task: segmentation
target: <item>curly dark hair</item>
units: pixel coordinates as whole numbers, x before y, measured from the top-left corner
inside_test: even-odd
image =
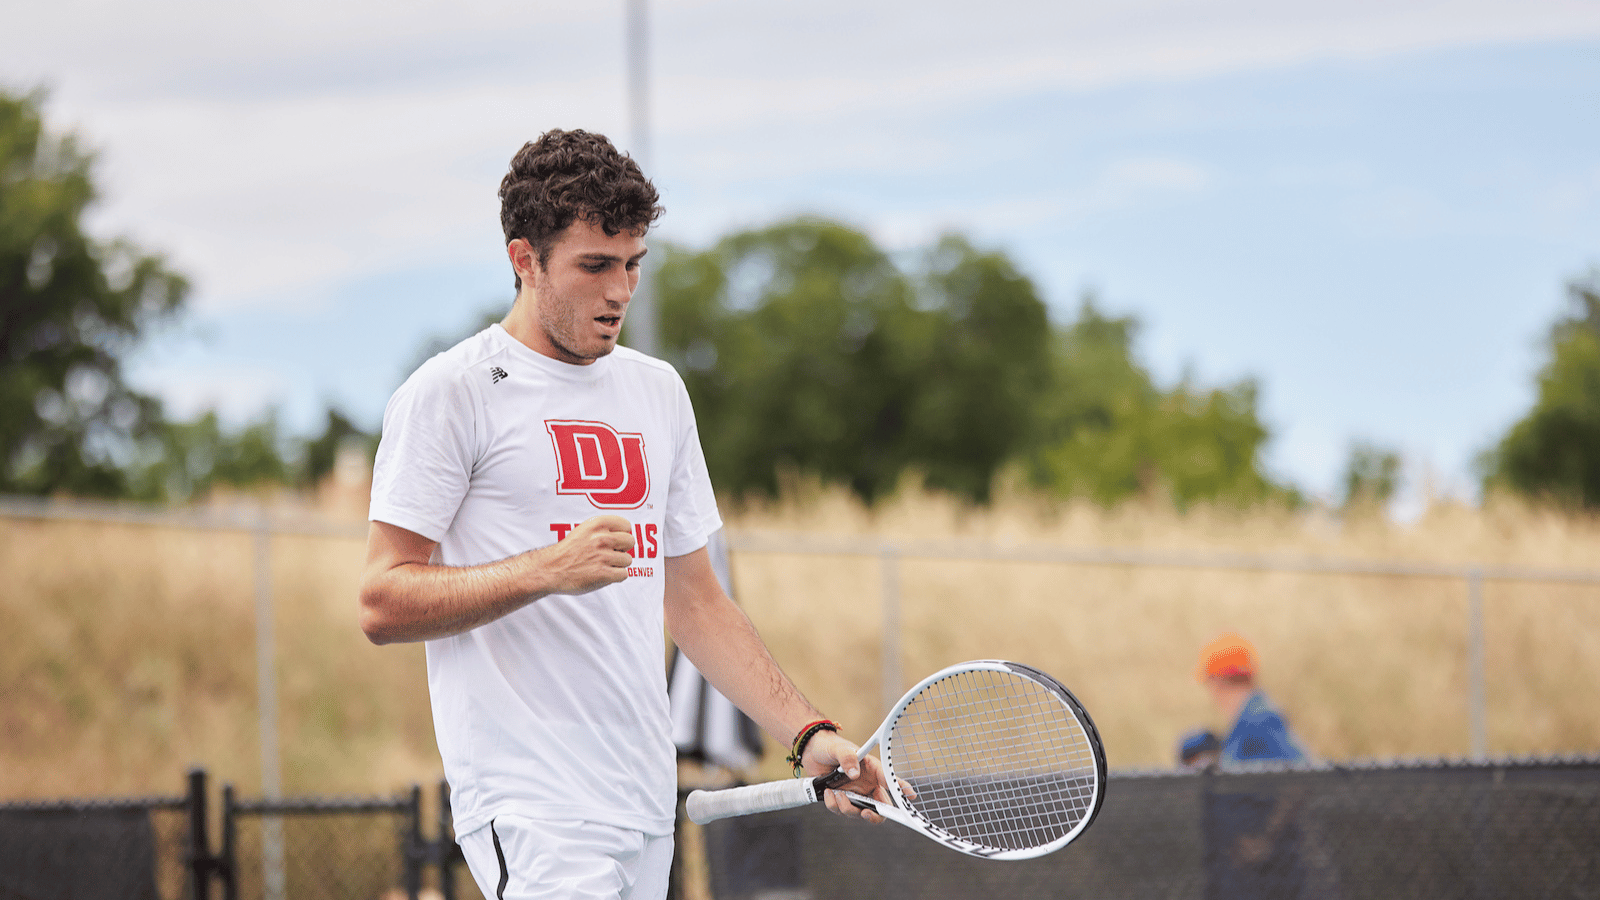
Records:
[[[521,237],[534,248],[541,270],[547,265],[550,252],[557,237],[577,218],[599,225],[609,237],[624,231],[643,234],[664,212],[656,189],[631,158],[619,152],[605,136],[580,130],[555,129],[524,145],[513,158],[500,187],[501,222],[507,244]],[[520,276],[516,277],[516,288],[521,289]]]

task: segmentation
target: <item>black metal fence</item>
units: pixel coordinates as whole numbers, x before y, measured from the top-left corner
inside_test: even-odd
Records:
[[[1383,765],[1230,773],[1113,774],[1100,817],[1079,840],[1052,855],[1024,862],[994,862],[958,855],[904,828],[844,822],[813,807],[713,823],[705,831],[716,900],[894,898],[1236,898],[1600,898],[1600,759],[1484,764]]]
[[[188,837],[188,805],[185,797],[153,797],[106,800],[31,802],[0,805],[0,898],[97,900],[152,900],[184,896],[189,872],[184,860]]]
[[[417,786],[396,797],[265,799],[239,800],[231,786],[223,787],[216,837],[212,833],[206,772],[190,771],[185,795],[171,797],[37,801],[0,804],[0,898],[7,900],[299,900],[414,900],[427,895],[452,900],[480,897],[469,876],[459,870],[463,862],[449,825],[447,785],[440,783],[434,836],[429,839],[423,826],[423,791]]]
[[[1321,767],[1244,773],[1114,773],[1103,809],[1094,826],[1068,848],[1034,861],[996,862],[965,857],[894,825],[869,826],[831,816],[817,807],[716,822],[703,831],[711,892],[717,900],[848,900],[852,898],[1225,898],[1600,898],[1600,759]],[[425,827],[421,789],[386,798],[242,800],[224,787],[214,835],[204,772],[194,771],[183,796],[0,804],[0,898],[27,900],[318,900],[399,900],[406,897],[477,898],[449,828],[447,796],[441,783],[431,827]]]

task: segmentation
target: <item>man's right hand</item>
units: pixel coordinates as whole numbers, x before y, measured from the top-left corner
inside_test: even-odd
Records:
[[[593,517],[581,523],[555,544],[533,552],[538,565],[546,573],[550,593],[581,594],[625,580],[633,560],[631,553],[635,543],[632,524],[621,516],[604,515]]]

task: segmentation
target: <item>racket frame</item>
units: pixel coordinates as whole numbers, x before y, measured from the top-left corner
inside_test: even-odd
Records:
[[[1107,772],[1104,750],[1096,727],[1076,697],[1058,680],[1033,667],[1003,660],[974,660],[946,667],[922,679],[902,696],[873,734],[858,748],[861,757],[878,748],[892,802],[886,804],[850,791],[840,791],[853,805],[873,812],[962,853],[987,859],[1014,860],[1032,858],[1053,852],[1078,837],[1093,821],[1102,806]],[[987,671],[1023,676],[1048,690],[1081,725],[1095,763],[1094,792],[1090,810],[1066,833],[1049,843],[1034,847],[1005,849],[978,844],[947,832],[922,816],[906,796],[893,770],[894,745],[893,728],[903,711],[934,683],[958,674]],[[794,807],[820,801],[840,773],[709,792],[692,792],[687,806],[691,820],[701,824],[725,817]]]

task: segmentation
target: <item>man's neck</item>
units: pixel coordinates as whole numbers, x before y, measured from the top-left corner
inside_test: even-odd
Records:
[[[538,323],[533,312],[533,297],[524,295],[529,293],[525,283],[511,309],[500,324],[511,337],[536,352],[543,352],[538,345]]]

